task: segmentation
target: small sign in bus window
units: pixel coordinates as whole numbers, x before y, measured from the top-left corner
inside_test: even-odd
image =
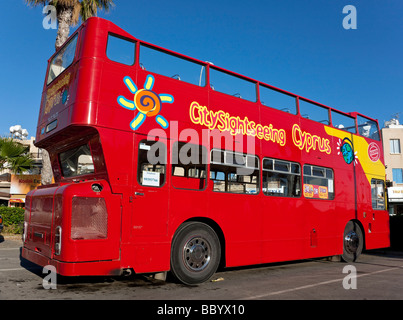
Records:
[[[143,171],[143,182],[142,184],[146,186],[160,186],[160,174],[159,172]]]

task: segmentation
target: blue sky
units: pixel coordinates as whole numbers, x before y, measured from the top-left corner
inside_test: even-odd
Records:
[[[403,105],[401,98],[403,87],[403,1],[399,0],[306,0],[257,0],[248,2],[236,0],[172,1],[157,0],[149,1],[115,0],[116,6],[106,13],[100,11],[99,16],[110,20],[139,39],[200,59],[281,88],[346,112],[356,111],[379,120],[381,126],[399,111],[403,123]],[[0,13],[0,64],[0,136],[9,135],[9,127],[18,124],[28,130],[30,137],[35,135],[42,89],[45,76],[47,60],[54,52],[56,30],[42,28],[42,7],[28,7],[23,0],[3,1]],[[357,30],[347,30],[343,28],[343,8],[347,5],[355,5],[357,12]]]

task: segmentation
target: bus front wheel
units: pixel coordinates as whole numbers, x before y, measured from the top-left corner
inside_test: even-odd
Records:
[[[206,224],[199,222],[186,222],[180,226],[176,232],[172,242],[171,253],[171,271],[176,278],[184,284],[193,285],[201,283],[210,279],[216,271],[220,262],[221,252],[221,247],[219,238],[212,228]]]
[[[359,225],[353,221],[349,221],[346,226],[343,237],[343,250],[342,259],[346,262],[352,262],[356,261],[362,252],[364,244],[363,234],[361,229]]]

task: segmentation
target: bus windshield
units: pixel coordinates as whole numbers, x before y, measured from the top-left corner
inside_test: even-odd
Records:
[[[69,150],[60,154],[60,160],[63,176],[67,178],[81,175],[94,173],[94,166],[89,146],[87,145],[82,145],[82,146],[75,148]]]
[[[57,53],[59,54],[55,55],[50,64],[48,76],[47,80],[47,84],[49,84],[57,77],[67,68],[71,65],[74,59],[76,49],[78,34],[77,34]]]

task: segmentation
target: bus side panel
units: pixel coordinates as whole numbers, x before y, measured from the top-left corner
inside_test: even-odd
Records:
[[[265,263],[290,260],[303,259],[309,241],[308,236],[304,236],[305,220],[305,215],[303,209],[303,200],[299,198],[296,199],[292,198],[278,197],[262,195],[262,232],[263,236],[262,251],[262,262]]]

